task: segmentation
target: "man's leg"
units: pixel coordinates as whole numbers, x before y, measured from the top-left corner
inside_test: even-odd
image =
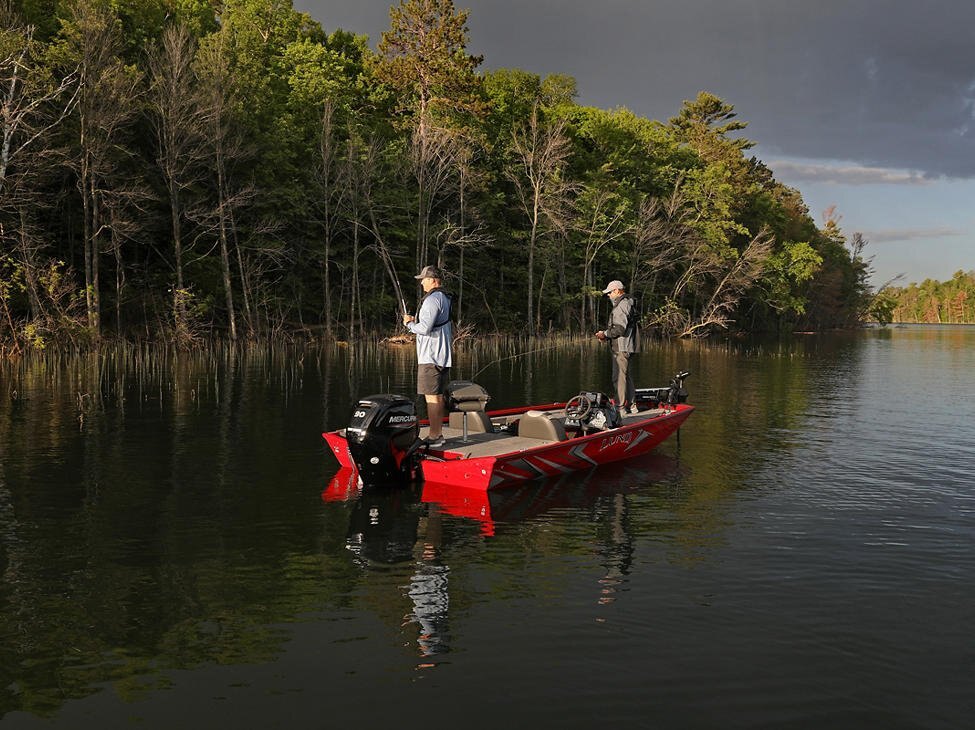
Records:
[[[614,354],[613,369],[613,373],[617,397],[617,403],[621,406],[629,406],[632,402],[631,398],[635,397],[635,390],[629,377],[628,366],[629,353],[622,352]]]
[[[629,366],[632,353],[625,353],[627,357],[626,362],[626,372],[625,376],[626,388],[626,401],[627,405],[632,407],[635,403],[636,399],[636,391],[634,383],[632,370]]]
[[[428,419],[430,423],[428,437],[433,440],[440,437],[442,433],[442,424],[446,409],[443,395],[425,395]]]

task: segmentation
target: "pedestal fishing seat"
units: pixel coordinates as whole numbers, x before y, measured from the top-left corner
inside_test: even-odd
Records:
[[[485,412],[486,403],[490,400],[490,396],[483,387],[470,381],[451,381],[447,386],[445,396],[449,413],[449,428],[461,428],[463,432],[462,442],[468,442],[468,435],[471,431],[475,432],[490,433],[494,430],[490,419]]]

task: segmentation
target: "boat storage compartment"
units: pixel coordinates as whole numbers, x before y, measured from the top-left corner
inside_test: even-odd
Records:
[[[567,439],[565,428],[562,422],[541,411],[529,410],[521,418],[518,423],[518,436],[524,438],[532,438],[553,441],[563,441]]]

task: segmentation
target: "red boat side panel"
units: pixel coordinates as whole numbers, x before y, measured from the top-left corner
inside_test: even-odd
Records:
[[[666,415],[607,431],[603,431],[557,443],[548,443],[532,449],[506,455],[466,459],[453,458],[449,451],[444,452],[444,461],[426,459],[421,464],[424,480],[428,483],[462,486],[471,489],[490,489],[521,481],[550,477],[642,455],[652,450],[677,430],[695,408],[682,404]]]
[[[342,468],[350,468],[357,471],[349,449],[347,440],[337,432],[324,432],[322,435],[333,453],[339,462]]]

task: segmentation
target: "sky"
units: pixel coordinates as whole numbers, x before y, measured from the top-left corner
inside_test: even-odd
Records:
[[[768,165],[780,182],[798,189],[819,225],[827,208],[834,207],[844,234],[861,233],[868,243],[864,255],[873,257],[875,287],[899,276],[898,285],[932,279],[947,280],[958,270],[975,271],[975,0],[574,0],[455,0],[456,8],[469,10],[470,53],[484,55],[483,69],[518,68],[538,74],[567,73],[578,80],[578,103],[609,109],[625,107],[642,116],[666,122],[701,91],[711,92],[735,107],[738,119],[749,124],[743,135],[759,144],[750,151]],[[373,49],[388,26],[391,0],[294,0],[295,8],[309,13],[329,32],[339,28],[368,36]]]

